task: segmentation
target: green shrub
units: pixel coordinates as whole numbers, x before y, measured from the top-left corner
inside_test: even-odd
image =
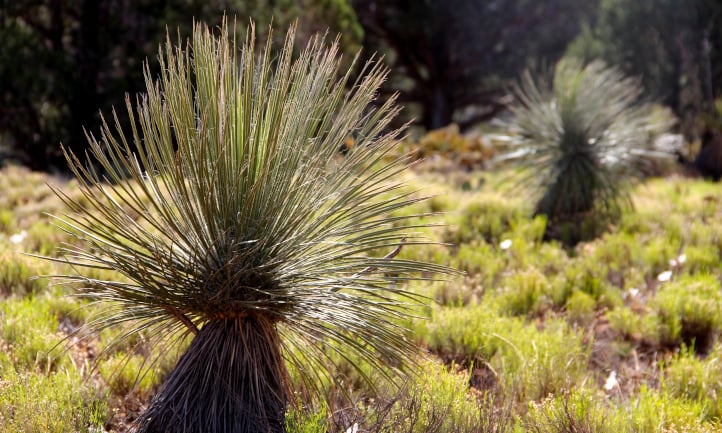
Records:
[[[564,322],[549,321],[544,330],[540,330],[533,324],[528,324],[521,318],[506,317],[500,314],[498,308],[487,302],[482,302],[478,305],[461,308],[442,308],[435,310],[431,321],[418,326],[417,335],[428,345],[429,349],[446,359],[460,360],[464,365],[484,366],[492,371],[496,382],[521,401],[539,399],[550,393],[558,392],[582,381],[586,373],[588,354],[582,343],[582,337],[569,328]]]
[[[602,265],[610,270],[621,271],[637,266],[641,266],[644,264],[640,257],[642,253],[643,246],[638,240],[638,233],[631,234],[622,231],[614,233],[608,233],[596,240],[591,242],[585,246],[590,250],[589,254],[585,255],[585,261],[598,266]]]
[[[4,233],[6,235],[10,235],[14,233],[17,229],[17,218],[15,214],[12,210],[8,209],[0,209],[0,233]]]
[[[584,391],[573,391],[569,394],[551,396],[537,403],[531,403],[528,411],[522,422],[525,431],[531,433],[617,433],[632,432],[631,426],[627,419],[602,403],[591,394]]]
[[[702,404],[686,399],[679,399],[658,391],[643,386],[635,397],[623,407],[618,410],[630,413],[632,429],[635,433],[682,432],[688,432],[711,433],[718,430],[719,426],[709,423],[703,423],[705,410]]]
[[[590,260],[577,260],[565,268],[563,272],[566,278],[567,290],[570,295],[575,291],[580,291],[587,294],[597,301],[600,298],[604,290],[604,286],[606,283],[606,264],[602,262],[598,262]]]
[[[502,273],[505,271],[508,265],[508,258],[501,254],[495,253],[495,246],[485,242],[475,241],[462,244],[459,248],[456,255],[451,263],[458,269],[466,273],[475,277],[484,288],[493,288],[497,286]]]
[[[438,304],[442,306],[461,307],[474,303],[478,303],[482,296],[485,290],[484,286],[480,282],[478,276],[466,276],[462,279],[455,279],[451,281],[441,282],[435,285],[436,289],[434,293],[434,298]]]
[[[645,247],[642,252],[642,258],[644,262],[649,270],[649,274],[652,278],[656,278],[660,273],[665,271],[670,270],[670,260],[674,259],[678,254],[680,244],[671,241],[665,236],[661,236],[655,233],[654,237],[649,238],[644,240]]]
[[[449,369],[429,361],[423,363],[421,373],[416,381],[408,385],[407,389],[397,397],[397,401],[388,413],[378,413],[384,417],[375,421],[375,428],[369,431],[418,433],[439,432],[473,432],[484,421],[489,422],[490,411],[485,412],[477,399],[469,393],[469,373],[458,374],[453,372],[453,366]]]
[[[607,264],[592,256],[582,256],[571,262],[560,272],[561,276],[556,288],[552,292],[554,304],[558,306],[566,306],[570,296],[577,292],[582,292],[590,296],[598,307],[614,307],[622,304],[621,291],[610,282],[610,275],[614,272],[609,269]],[[617,284],[623,284],[623,281],[618,281]]]
[[[419,374],[398,392],[390,395],[382,393],[376,397],[354,407],[343,407],[333,411],[331,427],[328,431],[339,432],[353,431],[387,433],[503,433],[508,432],[512,424],[511,406],[505,401],[497,400],[486,392],[470,392],[471,375],[469,371],[456,372],[455,366],[447,367],[428,360],[422,360]],[[313,428],[317,425],[311,420],[312,432],[319,431]],[[314,419],[312,414],[309,419]]]
[[[457,245],[468,243],[474,240],[481,240],[494,245],[498,245],[503,235],[511,230],[514,225],[525,219],[525,214],[521,208],[507,198],[499,196],[485,196],[482,200],[476,201],[464,208],[456,222],[445,235],[445,241]]]
[[[697,276],[684,276],[673,282],[663,285],[659,292],[653,300],[652,305],[657,315],[659,323],[658,337],[661,345],[676,346],[682,343],[694,346],[697,351],[708,351],[719,334],[722,324],[722,296],[719,279],[713,275],[699,275]]]
[[[678,354],[665,364],[662,372],[661,387],[663,391],[676,398],[687,399],[701,404],[704,409],[704,416],[705,420],[722,419],[722,347],[718,343],[712,352],[704,359],[700,359],[693,350],[683,347]]]
[[[47,262],[15,252],[7,250],[3,251],[0,250],[0,296],[17,295],[22,296],[37,295],[46,289],[48,280],[44,278],[34,278],[42,275],[47,275],[52,273],[52,269]]]
[[[327,416],[325,408],[318,410],[313,410],[313,408],[301,408],[291,407],[286,414],[286,433],[328,433]]]
[[[578,324],[583,326],[591,323],[595,316],[596,302],[593,297],[586,293],[581,291],[575,291],[568,299],[566,305],[567,319],[573,323]]]
[[[104,359],[99,363],[98,368],[99,373],[108,384],[111,392],[118,396],[123,397],[132,392],[134,392],[142,398],[146,399],[150,396],[152,391],[158,380],[154,370],[145,365],[145,359],[138,355],[131,355],[121,352],[117,352],[111,357]]]
[[[720,260],[720,250],[718,246],[713,244],[708,243],[704,245],[689,245],[684,248],[685,263],[678,265],[691,274],[707,274],[712,273],[722,268],[722,264]],[[715,240],[711,236],[708,241]]]
[[[54,370],[68,362],[67,356],[58,346],[62,337],[58,332],[58,319],[51,309],[51,305],[44,298],[37,298],[8,299],[0,304],[0,313],[3,325],[0,329],[0,336],[9,346],[10,351],[17,366],[27,369],[36,369],[44,372]]]
[[[659,340],[657,334],[659,331],[658,322],[656,316],[647,314],[642,314],[626,306],[612,309],[605,314],[611,328],[619,333],[625,338],[636,342],[645,341],[651,344],[658,344]]]
[[[29,373],[18,373],[12,368],[5,368],[0,371],[2,378],[0,385],[0,433],[15,433],[19,432],[36,433],[57,433],[101,431],[108,417],[108,409],[103,396],[93,388],[91,381],[85,381],[72,369],[48,375],[40,375]]]
[[[499,302],[503,312],[513,315],[534,315],[539,313],[544,309],[550,307],[552,302],[549,296],[549,283],[545,275],[535,269],[528,269],[530,270],[519,271],[502,280],[503,293],[500,295]]]
[[[74,240],[71,236],[64,232],[60,228],[53,226],[48,220],[42,220],[34,223],[27,229],[27,236],[23,244],[26,251],[31,251],[39,255],[56,257],[62,254],[60,248],[65,244]]]

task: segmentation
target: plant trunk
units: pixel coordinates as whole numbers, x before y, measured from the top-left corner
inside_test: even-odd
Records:
[[[212,320],[203,326],[166,380],[146,411],[139,418],[131,431],[142,433],[285,433],[285,412],[288,401],[288,375],[281,353],[281,340],[273,321],[264,316],[248,316],[241,318],[232,318]]]
[[[446,126],[453,122],[453,108],[449,97],[446,93],[442,83],[436,83],[428,96],[424,108],[424,125],[427,130],[435,130]]]

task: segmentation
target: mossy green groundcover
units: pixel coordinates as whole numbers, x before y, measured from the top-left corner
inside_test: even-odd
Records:
[[[336,354],[340,380],[322,385],[330,403],[294,407],[287,415],[288,432],[709,432],[722,430],[722,343],[718,342],[722,324],[722,190],[719,185],[675,176],[645,181],[632,190],[634,210],[626,210],[619,222],[600,238],[570,247],[544,240],[545,220],[531,217],[533,201],[522,190],[510,192],[503,183],[504,173],[445,174],[422,164],[405,175],[409,190],[434,196],[403,212],[430,214],[426,220],[442,224],[422,230],[436,245],[404,245],[398,257],[433,261],[465,272],[442,281],[416,282],[408,289],[429,298],[427,307],[418,309],[418,319],[404,324],[419,347],[418,374],[400,389],[383,383],[383,374],[367,369],[377,387],[371,388],[350,365],[355,361]],[[46,184],[56,185],[71,195],[77,193],[74,182],[11,167],[0,170],[0,432],[120,432],[141,412],[179,355],[170,352],[151,365],[153,346],[143,333],[104,350],[126,331],[118,329],[80,339],[75,333],[96,311],[93,302],[72,297],[73,287],[43,276],[73,272],[65,265],[34,256],[60,257],[63,243],[73,240],[46,215],[63,213],[63,206]],[[97,270],[93,278],[121,278]]]

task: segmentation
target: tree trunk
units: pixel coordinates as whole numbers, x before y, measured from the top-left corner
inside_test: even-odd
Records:
[[[424,112],[424,126],[429,130],[439,129],[448,125],[453,122],[453,106],[449,100],[449,96],[443,87],[443,83],[436,83],[430,91],[423,108]]]
[[[68,106],[70,113],[70,133],[69,142],[64,144],[77,155],[82,155],[88,146],[83,127],[93,131],[99,126],[93,123],[99,108],[99,99],[97,85],[101,57],[99,35],[101,22],[103,18],[101,12],[102,0],[84,0],[81,4],[76,58],[77,74],[73,82],[70,99]],[[59,150],[50,157],[52,161],[49,165],[55,165],[64,170],[66,161]]]
[[[203,326],[166,380],[146,411],[136,422],[135,427],[131,431],[140,433],[285,433],[285,412],[288,401],[288,375],[281,353],[281,340],[274,323],[264,316],[247,316],[249,317],[212,320]]]

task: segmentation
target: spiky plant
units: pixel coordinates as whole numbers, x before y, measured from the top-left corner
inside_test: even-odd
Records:
[[[624,76],[621,72],[600,62],[593,62],[585,66],[574,60],[560,60],[555,69],[553,79],[546,77],[536,78],[526,71],[516,89],[518,104],[512,108],[513,117],[509,125],[515,146],[508,158],[516,161],[523,169],[522,183],[532,186],[538,197],[535,213],[547,215],[550,226],[562,222],[581,223],[582,219],[610,222],[620,215],[621,210],[630,204],[627,188],[629,181],[642,175],[644,166],[669,155],[655,149],[652,138],[670,127],[670,118],[663,116],[652,116],[652,106],[640,101],[642,89],[638,81]]]
[[[418,299],[404,289],[406,280],[445,270],[439,266],[395,258],[402,244],[414,244],[412,223],[389,213],[420,200],[400,190],[398,175],[408,166],[407,159],[389,159],[389,152],[401,131],[387,128],[398,111],[392,98],[376,108],[369,107],[387,73],[379,63],[367,64],[359,80],[349,83],[351,73],[339,71],[338,44],[326,45],[317,37],[293,60],[293,29],[276,58],[269,43],[258,53],[251,29],[239,50],[224,24],[218,38],[202,24],[195,26],[190,47],[173,47],[169,41],[161,52],[161,75],[156,81],[145,67],[147,94],[138,98],[136,109],[126,102],[133,130],[112,129],[104,120],[100,139],[90,137],[89,163],[70,153],[66,156],[85,196],[80,200],[60,193],[71,211],[59,218],[82,243],[68,249],[67,260],[75,265],[119,271],[125,281],[108,281],[77,275],[66,275],[67,280],[84,285],[83,293],[96,300],[109,301],[103,314],[89,324],[94,330],[131,323],[128,335],[143,331],[154,338],[158,353],[177,343],[184,331],[194,334],[189,345],[135,426],[136,432],[284,432],[284,411],[297,394],[314,395],[315,386],[338,354],[365,361],[393,376],[406,372],[416,348],[398,325]],[[292,393],[287,364],[292,366],[303,380],[305,393]],[[338,147],[351,135],[356,141],[353,150],[341,158]]]

